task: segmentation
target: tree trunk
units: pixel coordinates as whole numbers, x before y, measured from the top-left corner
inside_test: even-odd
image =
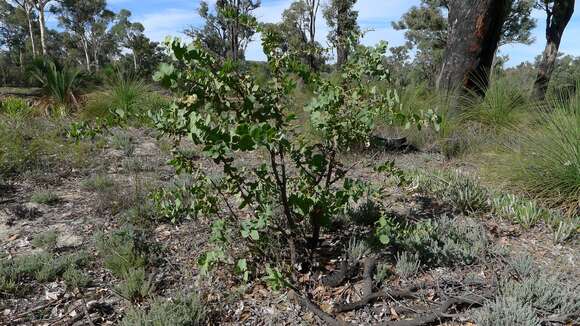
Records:
[[[133,59],[134,71],[137,72],[138,68],[137,62],[137,58],[135,50],[134,49],[132,50],[133,54]]]
[[[98,52],[98,48],[96,45],[95,48],[93,50],[93,60],[95,67],[95,71],[99,71],[99,65]]]
[[[546,46],[539,65],[538,72],[534,85],[534,91],[533,95],[536,100],[544,100],[549,83],[553,72],[564,30],[569,22],[574,11],[575,0],[555,0],[552,9],[546,8],[547,19],[546,20]]]
[[[501,35],[502,27],[511,7],[509,0],[449,0],[449,34],[442,69],[437,81],[438,89],[445,91],[449,94],[457,92],[461,93],[467,90],[471,90],[480,95],[484,95],[489,81],[489,74]]]
[[[337,56],[337,64],[338,68],[342,67],[346,63],[348,59],[348,49],[346,29],[346,22],[349,8],[347,4],[343,1],[337,10],[336,34],[337,46],[336,44]]]
[[[28,6],[30,6],[31,5],[26,5],[27,2],[25,2],[25,9],[28,25],[29,33],[31,42],[31,46],[33,57],[34,58],[36,58],[36,47],[34,37],[32,22],[31,16],[31,12],[32,8]]]
[[[20,49],[19,52],[19,57],[20,69],[23,74],[24,72],[24,62],[22,49]]]
[[[87,41],[83,39],[82,41],[82,45],[85,56],[85,62],[87,71],[90,72],[91,70],[91,64],[89,54]]]
[[[45,5],[47,3],[41,3],[43,4],[38,7],[39,15],[39,23],[40,35],[42,51],[43,55],[47,55],[46,43],[45,36],[45,11],[44,13]]]

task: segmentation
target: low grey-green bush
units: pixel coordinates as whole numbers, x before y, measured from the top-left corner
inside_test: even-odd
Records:
[[[58,235],[57,231],[51,230],[36,235],[31,242],[33,246],[44,249],[47,251],[51,251],[55,249],[57,245]]]
[[[396,260],[396,264],[395,269],[398,275],[403,278],[407,279],[414,276],[418,273],[420,266],[419,256],[418,253],[412,254],[408,252],[402,252],[397,255]]]
[[[146,311],[138,307],[134,307],[128,310],[125,316],[120,323],[125,326],[197,326],[206,325],[208,321],[208,307],[201,301],[196,293],[192,293],[178,296],[174,299],[169,300],[155,299],[148,310]]]
[[[49,205],[53,205],[59,202],[60,200],[59,196],[55,193],[50,191],[40,191],[40,192],[33,193],[31,197],[31,201],[35,203]]]
[[[474,319],[478,326],[538,326],[542,325],[540,319],[536,316],[536,312],[529,303],[520,301],[512,297],[504,297],[502,296],[486,304],[474,313]]]

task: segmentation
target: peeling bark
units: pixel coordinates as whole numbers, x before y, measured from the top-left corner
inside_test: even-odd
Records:
[[[575,0],[555,0],[553,6],[546,5],[544,9],[546,12],[546,46],[539,65],[538,72],[534,86],[534,98],[538,100],[545,99],[546,92],[553,72],[564,30],[572,17],[574,10]]]
[[[450,0],[449,5],[449,34],[442,69],[437,81],[437,86],[440,90],[451,92],[469,90],[473,91],[482,96],[488,84],[488,75],[493,64],[494,56],[500,40],[502,27],[511,7],[509,0]]]

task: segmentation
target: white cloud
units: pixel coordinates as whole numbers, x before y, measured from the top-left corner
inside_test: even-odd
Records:
[[[166,36],[181,36],[184,29],[191,25],[200,24],[200,19],[194,11],[185,9],[170,8],[172,9],[165,9],[159,12],[144,14],[145,15],[136,16],[135,20],[141,22],[145,28],[145,32],[148,37],[155,41],[160,41],[164,40]]]

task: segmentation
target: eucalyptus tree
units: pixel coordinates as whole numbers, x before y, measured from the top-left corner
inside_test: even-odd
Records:
[[[414,6],[402,16],[400,20],[392,23],[394,29],[405,31],[406,46],[416,51],[415,65],[420,71],[419,76],[420,80],[429,80],[440,72],[450,31],[451,20],[449,16],[450,5],[455,5],[458,1],[450,0],[422,0],[418,6]],[[531,16],[535,0],[507,0],[508,12],[501,27],[500,37],[494,58],[497,54],[497,49],[503,45],[516,43],[531,44],[534,40],[531,32],[536,26],[536,20]],[[469,6],[477,6],[479,1],[462,1]],[[468,19],[467,15],[459,18],[461,20]]]
[[[36,47],[34,34],[33,29],[33,25],[35,20],[34,7],[33,0],[12,0],[12,3],[21,9],[25,14],[28,26],[29,39],[31,43],[32,54],[34,58],[36,55]],[[6,2],[5,0],[2,2]]]
[[[24,61],[26,50],[26,44],[29,33],[29,29],[27,27],[27,15],[21,7],[14,6],[6,1],[0,0],[0,49],[4,47],[8,50],[7,55],[14,63],[20,67],[21,71],[24,69]],[[14,60],[14,55],[17,58]]]
[[[138,60],[137,56],[138,48],[143,46],[143,43],[148,40],[144,35],[145,28],[141,23],[135,22],[131,22],[129,18],[130,18],[132,14],[129,10],[123,9],[117,14],[115,25],[110,29],[113,34],[120,42],[123,47],[130,49],[132,53],[133,65],[134,71],[138,70]]]
[[[331,30],[328,37],[329,40],[336,50],[337,56],[337,66],[341,67],[344,63],[348,61],[349,51],[350,48],[349,43],[352,39],[351,37],[360,31],[357,21],[358,17],[358,11],[354,10],[354,6],[358,0],[330,0],[329,4],[324,8],[323,13],[327,23]]]
[[[501,38],[503,26],[511,8],[511,0],[451,0],[447,3],[449,10],[449,30],[443,63],[437,83],[439,89],[449,92],[466,89],[471,90],[478,94],[483,95],[487,86],[489,73]]]
[[[187,35],[199,41],[208,49],[222,58],[229,58],[235,61],[243,59],[245,50],[255,33],[256,20],[253,12],[262,5],[260,0],[217,0],[213,9],[211,10],[207,1],[201,1],[198,13],[205,22],[204,26],[200,28],[192,27],[183,32]]]
[[[574,12],[575,0],[538,0],[536,6],[545,12],[546,16],[546,28],[545,33],[546,41],[546,45],[539,64],[537,76],[534,85],[534,97],[539,100],[544,100],[550,80],[554,70],[560,45],[564,31],[568,24]]]
[[[38,13],[39,21],[40,38],[43,55],[47,55],[46,34],[45,10],[47,5],[54,0],[20,0],[23,1],[30,1],[31,5],[33,5],[36,9]]]
[[[269,31],[281,35],[280,45],[283,51],[291,52],[295,55],[299,56],[301,60],[309,65],[312,70],[319,70],[324,61],[324,52],[322,47],[316,40],[316,19],[320,5],[319,1],[305,0],[296,0],[282,13],[282,21],[274,24],[263,24],[264,28]]]
[[[82,51],[86,68],[89,72],[94,64],[97,70],[99,66],[99,56],[102,49],[106,44],[110,46],[109,51],[115,51],[114,47],[111,43],[110,25],[115,17],[113,13],[107,9],[105,0],[61,0],[58,7],[53,8],[54,12],[58,15],[59,25],[64,28],[71,38]]]

